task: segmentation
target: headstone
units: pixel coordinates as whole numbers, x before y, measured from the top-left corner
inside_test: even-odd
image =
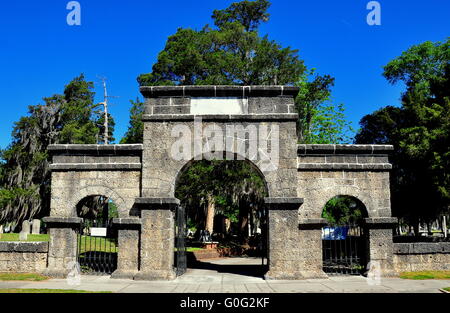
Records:
[[[33,219],[32,224],[32,234],[40,234],[40,230],[41,222],[39,219]]]
[[[22,226],[22,230],[21,232],[28,234],[30,233],[30,225],[29,221],[23,221]]]
[[[28,233],[22,231],[22,232],[19,233],[19,240],[22,241],[26,241],[28,236]]]

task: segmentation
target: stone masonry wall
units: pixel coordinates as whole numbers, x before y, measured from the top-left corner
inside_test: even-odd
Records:
[[[81,200],[88,196],[102,195],[111,198],[117,205],[120,217],[125,218],[129,216],[135,199],[140,196],[141,174],[141,161],[142,145],[52,145],[49,149],[53,156],[52,171],[51,216],[58,217],[77,217],[76,206]]]
[[[391,217],[390,198],[389,171],[392,167],[388,160],[387,153],[393,148],[389,146],[359,145],[299,145],[298,172],[298,196],[306,198],[299,214],[301,218],[320,218],[325,204],[335,196],[343,195],[352,196],[358,199],[365,205],[369,217]]]
[[[47,266],[47,262],[48,242],[0,242],[0,272],[12,272],[35,273],[43,273]]]
[[[442,242],[440,243],[394,243],[394,265],[398,272],[409,271],[417,271],[440,270],[450,270],[450,242]]]
[[[368,230],[368,255],[370,260],[379,261],[385,273],[392,275],[392,232],[389,225],[382,227],[380,223],[392,222],[387,218],[391,217],[390,198],[389,171],[392,167],[388,160],[388,153],[392,150],[392,146],[358,145],[298,145],[298,156],[297,191],[298,197],[304,198],[304,202],[300,208],[298,215],[300,226],[298,239],[299,253],[299,258],[305,277],[322,277],[322,249],[321,230],[325,222],[321,217],[325,204],[335,196],[351,196],[357,198],[365,205],[369,219],[365,220],[370,223],[365,226]]]
[[[143,150],[142,189],[142,193],[143,197],[173,197],[175,192],[176,182],[184,167],[190,165],[190,160],[177,160],[172,157],[171,153],[172,149],[179,138],[171,135],[174,128],[176,127],[189,130],[193,137],[194,131],[194,121],[188,121],[184,120],[176,121],[157,121],[153,118],[147,117],[151,122],[145,122],[144,139],[144,146],[149,148]],[[236,123],[241,123],[244,127],[253,126],[257,127],[262,123],[270,124],[268,130],[274,125],[279,126],[279,143],[280,147],[278,169],[274,171],[264,171],[259,160],[255,160],[254,164],[264,176],[267,183],[269,195],[272,197],[295,197],[297,193],[295,184],[297,169],[296,159],[295,122],[289,120],[282,122],[269,121],[265,120],[254,122],[246,120],[235,120],[231,118],[221,121],[217,121],[213,122],[205,118],[202,123],[203,129],[215,126],[225,130],[227,126]],[[192,159],[199,155],[194,155],[195,150],[192,144],[191,149]]]

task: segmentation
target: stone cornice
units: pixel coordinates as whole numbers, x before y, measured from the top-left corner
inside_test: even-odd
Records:
[[[303,205],[304,200],[303,198],[289,197],[266,197],[265,199],[264,197],[264,202],[270,210],[298,210],[301,205],[302,203]]]
[[[329,154],[338,155],[356,154],[377,155],[381,154],[384,155],[392,153],[394,147],[391,145],[352,145],[336,144],[298,144],[298,155],[331,155]]]
[[[142,170],[142,163],[56,163],[49,166],[52,171],[76,171],[97,170],[101,170],[105,171],[116,170],[126,171],[135,170]]]
[[[143,150],[143,144],[130,144],[108,145],[84,144],[58,144],[56,145],[48,145],[48,151],[53,155],[64,154],[62,155],[73,154],[100,155],[108,154],[133,155],[141,155]]]
[[[299,87],[289,86],[228,86],[222,85],[214,86],[208,85],[206,86],[146,86],[140,87],[140,91],[143,96],[147,98],[166,97],[245,97],[265,97],[288,96],[295,97],[299,91]]]
[[[387,163],[380,164],[378,163],[373,164],[367,163],[365,164],[347,163],[298,163],[298,170],[315,171],[341,170],[366,171],[388,171],[392,169],[392,165]]]
[[[79,217],[44,217],[43,220],[46,224],[48,224],[49,228],[60,228],[75,227],[80,225],[83,221],[83,219]]]
[[[148,198],[143,197],[139,198],[136,198],[135,201],[136,206],[141,210],[167,209],[171,209],[175,208],[180,205],[180,201],[176,198]]]
[[[212,121],[216,122],[225,121],[278,121],[297,121],[299,115],[295,113],[269,113],[267,114],[242,114],[230,115],[222,114],[218,115],[214,114],[208,115],[175,114],[157,114],[153,115],[147,114],[143,115],[143,121],[151,122],[170,121],[193,121],[197,118],[203,121]]]

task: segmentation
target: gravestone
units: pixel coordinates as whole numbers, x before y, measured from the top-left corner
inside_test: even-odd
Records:
[[[22,232],[19,233],[19,240],[22,241],[26,241],[28,236],[28,233],[22,231]]]
[[[30,222],[28,221],[23,221],[22,226],[22,230],[21,232],[28,234],[30,234]]]
[[[40,230],[41,222],[39,219],[33,219],[32,224],[32,234],[40,234]]]

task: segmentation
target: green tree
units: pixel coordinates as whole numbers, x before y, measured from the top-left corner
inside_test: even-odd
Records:
[[[243,234],[245,229],[248,225],[248,215],[250,211],[260,209],[264,197],[267,196],[265,183],[262,177],[246,161],[214,161],[203,160],[192,163],[182,174],[178,180],[176,190],[176,196],[186,207],[188,216],[194,221],[198,228],[212,230],[212,226],[211,221],[215,214],[219,213],[227,217],[232,221],[239,223],[239,228]]]
[[[103,111],[97,111],[97,118],[95,122],[95,124],[98,128],[97,141],[98,144],[105,144],[105,124],[104,126],[105,120],[105,115]],[[115,142],[114,134],[115,126],[115,121],[113,117],[109,112],[108,115],[108,143],[110,144]]]
[[[205,27],[199,31],[181,28],[173,35],[168,38],[165,48],[160,53],[151,73],[139,75],[138,82],[142,85],[203,85],[207,84],[218,85],[298,85],[301,91],[296,99],[296,109],[299,114],[299,119],[297,124],[299,143],[339,143],[348,141],[348,133],[353,132],[343,117],[343,105],[330,105],[330,98],[334,80],[330,75],[317,75],[314,69],[308,71],[298,56],[298,51],[288,47],[284,48],[266,36],[260,36],[258,32],[260,23],[269,21],[268,9],[271,3],[264,0],[236,2],[224,10],[214,10],[212,17],[216,28]],[[130,128],[122,142],[139,142],[135,139],[142,140],[141,129],[141,124],[136,122],[136,114],[131,112]],[[141,115],[142,107],[137,110]]]
[[[207,25],[200,31],[189,29],[179,28],[177,33],[169,37],[164,50],[160,53],[151,73],[140,75],[137,81],[142,85],[283,85],[294,84],[305,71],[305,66],[298,56],[298,51],[288,47],[284,48],[273,40],[269,40],[268,36],[261,37],[258,33],[258,27],[261,22],[266,22],[269,16],[267,10],[271,4],[265,0],[234,2],[229,8],[222,10],[215,10],[212,17],[216,28],[212,28]]]
[[[442,213],[448,214],[450,202],[450,89],[450,48],[449,39],[445,42],[427,42],[411,47],[400,56],[384,67],[384,76],[393,84],[401,81],[406,85],[406,90],[402,95],[402,106],[398,108],[388,106],[361,119],[361,129],[355,138],[357,143],[372,143],[393,144],[395,149],[392,159],[394,166],[392,174],[393,211],[395,215],[404,218],[413,225],[417,235],[419,221],[428,223]]]
[[[328,201],[325,206],[322,213],[322,217],[326,219],[331,225],[350,225],[361,224],[363,218],[367,217],[366,208],[360,201],[353,197],[347,196],[336,196]]]
[[[24,220],[48,215],[50,204],[50,185],[51,177],[49,167],[50,157],[47,151],[48,144],[73,143],[87,144],[96,143],[99,136],[99,129],[95,122],[100,118],[95,112],[97,105],[93,103],[94,94],[92,90],[94,84],[86,81],[82,74],[72,80],[65,88],[63,95],[56,95],[44,99],[44,103],[29,107],[29,114],[15,123],[12,134],[12,143],[2,153],[2,158],[0,182],[0,223],[11,222],[18,224]]]
[[[129,100],[132,106],[130,110],[130,124],[128,129],[120,143],[123,144],[130,144],[143,143],[143,134],[144,126],[142,118],[144,111],[144,103],[137,98],[135,101]]]
[[[69,144],[94,144],[98,142],[99,129],[95,121],[100,118],[95,114],[99,109],[99,105],[94,103],[95,92],[91,91],[94,87],[94,83],[86,81],[84,75],[82,74],[75,78],[65,87],[64,94],[64,101],[61,105],[60,118],[64,125],[63,126],[59,135],[59,142]]]

